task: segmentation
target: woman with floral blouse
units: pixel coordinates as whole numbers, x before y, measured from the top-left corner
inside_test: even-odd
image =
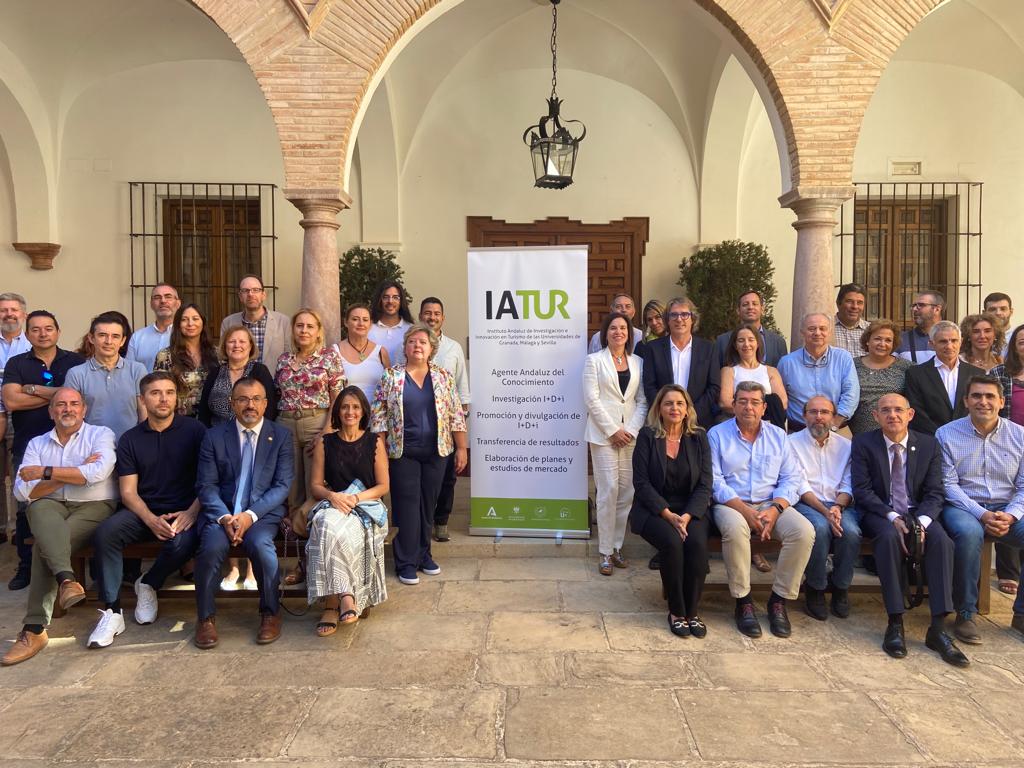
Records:
[[[288,502],[290,517],[312,497],[310,490],[311,456],[314,443],[321,435],[327,424],[327,417],[335,399],[346,384],[342,361],[335,349],[325,347],[323,324],[318,314],[313,309],[301,308],[292,317],[292,352],[282,354],[278,360],[275,379],[279,394],[277,422],[289,429],[293,435],[295,475]],[[287,574],[285,582],[291,584],[301,583],[304,579],[300,561],[300,571]]]

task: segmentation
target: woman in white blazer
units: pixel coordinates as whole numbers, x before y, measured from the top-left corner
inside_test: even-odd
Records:
[[[621,554],[627,519],[633,498],[632,459],[635,438],[644,423],[648,407],[642,385],[642,359],[631,354],[633,338],[632,330],[625,315],[613,311],[606,318],[599,333],[602,349],[587,356],[583,377],[584,400],[588,413],[585,436],[590,446],[595,481],[599,548],[601,559],[599,573],[611,576],[614,567],[625,568],[628,564]]]

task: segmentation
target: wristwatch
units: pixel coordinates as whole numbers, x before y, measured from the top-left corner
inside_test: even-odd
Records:
[[[25,394],[26,393],[34,396],[36,393],[36,385],[30,384],[24,387]]]
[[[52,479],[53,470],[53,466],[48,466],[44,468],[43,473],[42,480],[48,481]]]
[[[773,507],[781,514],[784,510],[782,506],[778,503],[773,501],[769,505]]]

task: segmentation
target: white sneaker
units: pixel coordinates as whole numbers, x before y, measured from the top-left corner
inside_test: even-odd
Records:
[[[142,576],[135,583],[134,588],[137,599],[134,616],[136,622],[141,625],[151,624],[156,620],[158,613],[158,602],[157,593],[155,589],[149,585],[142,582]]]
[[[235,591],[239,589],[237,580],[230,579],[225,577],[220,583],[220,589],[224,591]]]
[[[245,579],[242,583],[242,588],[247,591],[257,591],[258,587],[257,582],[254,577],[253,579]]]
[[[115,638],[126,630],[122,613],[116,613],[111,609],[99,610],[101,617],[89,638],[88,648],[100,648],[110,646]]]

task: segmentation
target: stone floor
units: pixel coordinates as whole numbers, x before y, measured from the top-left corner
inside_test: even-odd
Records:
[[[702,613],[710,628],[706,640],[677,639],[668,632],[658,576],[646,569],[645,544],[630,539],[633,566],[608,578],[597,573],[592,543],[472,539],[458,532],[451,543],[434,547],[444,572],[413,587],[389,582],[390,599],[367,618],[325,640],[312,635],[316,613],[285,619],[283,638],[270,647],[255,645],[256,601],[223,600],[219,615],[220,647],[200,652],[191,645],[195,604],[186,599],[165,599],[157,624],[142,628],[132,623],[112,647],[94,652],[85,648],[96,605],[88,602],[54,623],[48,648],[24,665],[0,670],[0,766],[78,765],[187,766],[220,763],[401,768],[576,765],[597,768],[675,766],[950,765],[1019,766],[1024,764],[1024,722],[1019,715],[1024,671],[1024,643],[1009,629],[1010,601],[994,594],[992,615],[980,622],[985,644],[967,650],[973,665],[963,672],[946,665],[922,644],[927,619],[919,610],[908,616],[909,658],[890,660],[879,647],[885,619],[878,596],[856,595],[852,619],[817,623],[794,609],[792,640],[741,638],[731,623],[731,603],[722,591],[709,593]],[[25,594],[0,589],[0,653],[19,628]],[[3,546],[0,573],[8,577],[12,547]],[[716,563],[711,579],[721,581],[721,563]]]

